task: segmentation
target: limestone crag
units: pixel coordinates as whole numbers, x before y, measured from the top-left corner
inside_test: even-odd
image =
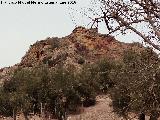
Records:
[[[8,68],[4,68],[0,70],[0,81],[2,81],[6,80],[9,73],[12,72],[19,67],[27,68],[36,66],[44,64],[48,65],[50,67],[55,67],[59,65],[61,65],[67,67],[73,67],[73,69],[77,70],[81,68],[82,64],[87,63],[93,63],[101,58],[107,57],[113,59],[119,60],[122,58],[124,50],[131,49],[133,49],[137,51],[137,52],[141,51],[145,49],[141,44],[137,43],[126,43],[120,42],[113,37],[105,34],[100,34],[97,29],[93,28],[94,29],[87,29],[83,27],[78,27],[73,30],[71,34],[65,37],[60,38],[54,37],[50,38],[49,36],[47,39],[38,41],[35,44],[31,45],[29,49],[22,59],[20,63],[14,66]]]

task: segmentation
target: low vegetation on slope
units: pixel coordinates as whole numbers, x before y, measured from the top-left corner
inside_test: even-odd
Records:
[[[0,103],[2,107],[0,107],[0,114],[4,116],[15,116],[19,113],[23,113],[27,120],[27,116],[31,113],[36,114],[40,114],[44,117],[51,116],[60,120],[64,119],[67,115],[76,112],[81,105],[87,107],[96,104],[95,98],[97,94],[106,93],[110,94],[111,98],[113,102],[112,104],[115,112],[127,119],[127,115],[129,112],[133,112],[141,116],[146,114],[151,116],[151,120],[158,118],[159,108],[160,103],[159,88],[160,87],[159,76],[160,71],[159,66],[159,61],[158,56],[149,48],[139,54],[132,50],[125,51],[123,61],[115,61],[107,59],[103,59],[93,64],[84,64],[80,72],[74,72],[73,70],[60,67],[54,68],[50,68],[47,66],[41,66],[28,69],[22,68],[17,69],[14,73],[10,81],[5,81],[3,86],[0,90]]]
[[[116,112],[121,115],[127,117],[128,112],[134,112],[138,114],[140,114],[140,120],[144,120],[145,119],[145,115],[150,115],[150,120],[157,120],[159,116],[160,100],[160,62],[158,57],[151,49],[147,49],[144,51],[140,53],[142,54],[137,54],[137,53],[133,51],[129,51],[126,53],[124,55],[123,63],[117,66],[111,73],[111,79],[114,81],[115,85],[113,89],[110,92],[111,97],[113,101],[113,105],[115,112]]]
[[[21,112],[27,117],[28,113],[41,114],[49,114],[59,119],[59,120],[66,116],[66,112],[67,113],[77,112],[78,106],[82,106],[87,107],[95,104],[95,98],[97,93],[103,90],[107,90],[112,84],[108,79],[108,74],[110,69],[110,65],[107,61],[99,62],[99,64],[89,65],[85,67],[78,73],[73,72],[62,67],[58,67],[57,69],[50,69],[46,66],[41,66],[29,69],[20,68],[15,71],[10,81],[6,81],[1,89],[0,100],[1,105],[0,110],[0,114],[6,116],[14,116]],[[101,72],[106,72],[105,74],[101,75]]]

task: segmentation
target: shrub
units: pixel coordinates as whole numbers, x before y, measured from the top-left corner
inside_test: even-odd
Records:
[[[0,114],[5,115],[4,112],[11,116],[14,112],[14,114],[22,110],[26,116],[31,112],[38,113],[38,114],[45,111],[49,112],[53,114],[60,119],[61,117],[66,115],[66,112],[76,112],[78,107],[82,105],[86,107],[96,104],[95,98],[98,92],[102,92],[102,90],[108,90],[108,88],[112,86],[112,82],[110,78],[109,74],[112,68],[112,64],[107,60],[102,60],[96,64],[88,65],[84,64],[84,66],[81,71],[77,73],[72,70],[66,69],[61,66],[54,69],[48,67],[47,65],[30,68],[19,69],[14,72],[13,76],[10,81],[5,81],[2,92],[8,95],[4,97],[6,99],[2,99],[3,97],[0,97],[0,101],[5,109],[11,111],[5,111],[0,107]],[[64,101],[60,98],[65,98]]]
[[[12,106],[10,105],[8,93],[7,95],[2,89],[1,87],[0,94],[0,115],[3,115],[9,117],[7,116],[12,116],[13,115]]]
[[[78,64],[84,64],[85,63],[85,59],[81,57],[78,59]]]
[[[56,37],[54,38],[49,38],[48,41],[52,48],[53,49],[61,47],[60,46],[60,42],[58,38]]]
[[[146,51],[143,51],[139,54],[133,51],[124,51],[126,52],[124,55],[123,63],[119,64],[110,74],[111,78],[114,82],[115,83],[115,87],[111,90],[110,89],[110,94],[112,98],[114,111],[115,111],[121,115],[127,115],[128,112],[135,112],[140,114],[142,113],[147,114],[152,112],[152,110],[159,110],[160,100],[159,92],[160,84],[158,75],[156,79],[156,77],[159,73],[159,64],[156,57],[153,57],[154,54],[151,54]],[[156,59],[148,60],[151,58],[155,58]]]
[[[108,89],[113,87],[114,86],[114,82],[111,80],[110,75],[111,70],[114,68],[114,63],[115,65],[114,61],[111,61],[107,59],[103,59],[101,60],[97,63],[96,64],[96,68],[98,71],[97,76],[98,74],[97,81],[99,82],[100,88],[103,92],[107,91]]]

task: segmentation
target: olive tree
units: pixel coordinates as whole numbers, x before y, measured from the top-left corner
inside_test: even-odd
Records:
[[[111,77],[115,82],[115,86],[110,92],[113,102],[113,107],[115,111],[121,115],[126,116],[130,112],[135,112],[136,114],[140,114],[140,119],[144,118],[144,114],[150,114],[150,120],[157,120],[159,115],[160,99],[159,92],[160,94],[159,87],[160,89],[159,73],[160,73],[158,56],[150,49],[146,49],[148,50],[143,51],[139,54],[131,50],[132,51],[127,51],[124,55],[123,63],[120,64],[122,65],[117,65],[116,69],[112,71],[111,76]]]

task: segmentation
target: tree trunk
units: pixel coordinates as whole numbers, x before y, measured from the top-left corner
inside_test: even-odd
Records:
[[[13,119],[16,120],[16,113],[14,108],[13,111]]]
[[[42,102],[41,105],[41,116],[43,120],[45,120],[45,119],[44,106]]]
[[[150,119],[148,120],[158,120],[159,114],[159,112],[157,111],[152,111],[150,117]]]
[[[43,104],[41,102],[40,105],[41,117],[43,116]]]
[[[29,120],[28,115],[26,112],[22,113],[24,114],[25,120]]]
[[[46,111],[45,106],[46,108],[46,103],[42,103],[40,104],[41,106],[40,110],[41,108],[41,116],[43,120],[44,120],[48,119],[46,117],[45,111],[46,113],[45,109]]]
[[[139,116],[139,120],[145,120],[145,114],[144,113],[140,113]]]

